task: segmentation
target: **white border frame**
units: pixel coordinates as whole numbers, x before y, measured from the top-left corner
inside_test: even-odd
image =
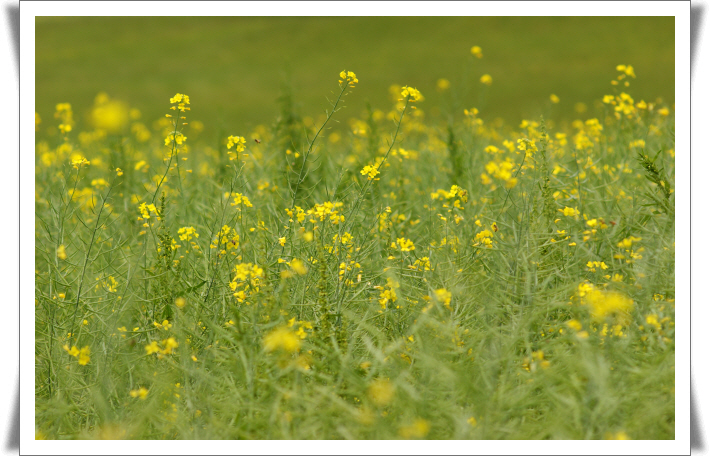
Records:
[[[201,441],[113,441],[107,444],[99,441],[34,441],[34,390],[29,379],[34,379],[34,306],[29,304],[34,292],[34,274],[29,263],[34,256],[34,237],[27,235],[21,236],[20,255],[21,376],[26,385],[21,390],[20,438],[22,454],[202,454],[227,454],[238,453],[261,454],[287,453],[296,454],[360,454],[368,453],[391,454],[517,454],[686,454],[690,452],[689,423],[690,408],[690,152],[690,2],[657,1],[653,2],[309,2],[24,2],[20,3],[20,162],[21,168],[20,223],[21,233],[34,233],[34,135],[33,112],[35,104],[34,63],[35,16],[220,16],[224,15],[317,16],[370,15],[448,16],[452,15],[505,16],[513,12],[519,16],[675,16],[676,72],[676,243],[676,441],[419,441],[356,441],[342,442],[320,441],[214,441],[207,445]]]

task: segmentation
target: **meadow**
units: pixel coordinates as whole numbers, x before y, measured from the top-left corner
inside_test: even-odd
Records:
[[[164,93],[161,115],[156,121],[123,100],[100,93],[87,108],[86,120],[74,117],[75,104],[58,102],[52,115],[36,114],[35,351],[36,439],[675,439],[674,274],[674,105],[634,95],[638,68],[620,63],[607,68],[605,89],[585,111],[563,122],[538,116],[510,124],[475,106],[448,106],[457,116],[427,117],[427,93],[408,85],[392,84],[375,107],[360,110],[358,68],[334,68],[322,90],[329,99],[327,110],[299,117],[285,102],[275,120],[246,131],[228,130],[216,141],[200,138],[205,124],[192,121],[192,108],[210,110],[198,96]],[[482,92],[492,83],[484,73],[469,90]],[[444,100],[452,84],[440,78],[435,89]],[[474,45],[469,56],[480,61],[486,51]],[[560,97],[551,94],[545,102],[556,106]]]

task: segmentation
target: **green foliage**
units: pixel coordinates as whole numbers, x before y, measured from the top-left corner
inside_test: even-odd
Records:
[[[627,93],[607,96],[597,112],[565,124],[524,120],[518,127],[503,126],[470,108],[441,123],[426,117],[427,105],[416,88],[397,87],[390,108],[359,113],[341,109],[360,95],[356,75],[344,71],[327,113],[309,122],[295,115],[288,93],[284,95],[281,116],[273,128],[261,125],[248,132],[230,128],[217,141],[193,140],[190,108],[208,109],[199,98],[176,94],[170,111],[149,129],[136,118],[111,130],[74,123],[70,106],[61,106],[58,126],[39,122],[36,149],[36,370],[35,383],[37,436],[46,438],[219,439],[675,439],[674,289],[673,184],[674,117],[666,106],[635,103]],[[91,109],[105,125],[125,117],[106,114],[122,107],[106,97]],[[644,147],[661,150],[653,159],[630,153],[644,136]],[[636,192],[653,183],[651,207]],[[353,129],[333,135],[331,123],[346,122]]]

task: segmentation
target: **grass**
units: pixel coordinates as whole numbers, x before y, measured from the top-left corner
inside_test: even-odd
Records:
[[[368,113],[350,106],[363,104],[364,73],[337,78],[341,66],[329,72],[320,90],[333,104],[300,117],[285,105],[274,121],[248,128],[228,127],[215,141],[194,127],[193,114],[219,110],[195,94],[158,96],[162,121],[151,124],[131,113],[132,104],[103,96],[81,120],[70,105],[56,105],[56,115],[39,113],[36,150],[35,437],[55,439],[675,439],[674,272],[674,112],[672,106],[636,95],[638,68],[617,67],[614,61],[601,77],[604,85],[584,115],[557,120],[535,117],[509,124],[457,102],[452,87],[439,93],[400,88],[379,98]],[[488,88],[476,82],[464,87],[474,98],[483,96]],[[452,117],[428,115],[437,107],[457,113]],[[337,121],[348,129],[330,129]]]

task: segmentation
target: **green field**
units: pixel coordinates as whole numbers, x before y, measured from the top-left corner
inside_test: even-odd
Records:
[[[675,165],[672,44],[665,65],[644,67],[633,46],[664,59],[652,40],[673,31],[662,19],[591,19],[407,18],[387,28],[388,19],[131,19],[132,28],[118,27],[126,18],[38,20],[35,253],[35,422],[37,439],[675,439]],[[589,53],[549,30],[582,32],[581,20],[601,37],[583,41]],[[241,56],[208,70],[231,43],[230,32],[256,44],[237,46]],[[527,79],[517,66],[565,70],[564,75]],[[495,48],[492,34],[505,22],[520,21]],[[280,70],[293,90],[279,107]],[[268,24],[280,23],[281,38],[259,32]],[[617,56],[599,44],[615,32]],[[481,30],[453,38],[476,24],[488,27],[488,45]],[[424,66],[426,51],[448,63]],[[139,32],[149,27],[155,40],[143,45]],[[654,27],[629,28],[632,21],[657,21]],[[246,70],[241,59],[262,56]],[[490,87],[478,81],[483,73],[493,77]],[[472,45],[482,46],[482,59],[471,54]],[[584,113],[572,108],[578,100],[588,105]],[[436,87],[440,77],[450,80],[450,88]],[[59,46],[54,55],[39,41]],[[439,30],[424,40],[421,30]],[[340,21],[361,34],[350,35]]]
[[[660,96],[668,105],[674,103],[674,17],[446,17],[372,18],[364,17],[322,18],[208,17],[204,18],[80,17],[72,18],[36,18],[36,110],[43,117],[52,115],[55,103],[72,102],[80,122],[100,91],[140,109],[149,123],[161,116],[164,93],[185,92],[204,102],[193,113],[194,119],[204,121],[210,140],[222,129],[250,129],[259,124],[271,125],[281,109],[277,99],[286,92],[292,93],[295,113],[315,117],[328,107],[327,97],[332,97],[333,90],[323,90],[331,79],[333,68],[354,70],[362,80],[360,98],[349,101],[349,107],[359,114],[369,101],[374,108],[387,109],[389,86],[409,84],[427,94],[428,114],[452,114],[451,99],[456,100],[455,116],[464,108],[476,106],[485,120],[500,117],[512,124],[544,114],[555,121],[577,116],[573,106],[581,101],[590,107],[609,86],[609,68],[618,64],[633,64],[639,79],[635,86],[636,97],[651,101]],[[440,96],[434,89],[439,78],[450,79],[452,92]],[[482,74],[491,74],[494,84],[484,89],[478,81]],[[476,44],[483,49],[484,59],[475,59],[468,50]],[[562,101],[552,109],[547,99],[554,92]]]

